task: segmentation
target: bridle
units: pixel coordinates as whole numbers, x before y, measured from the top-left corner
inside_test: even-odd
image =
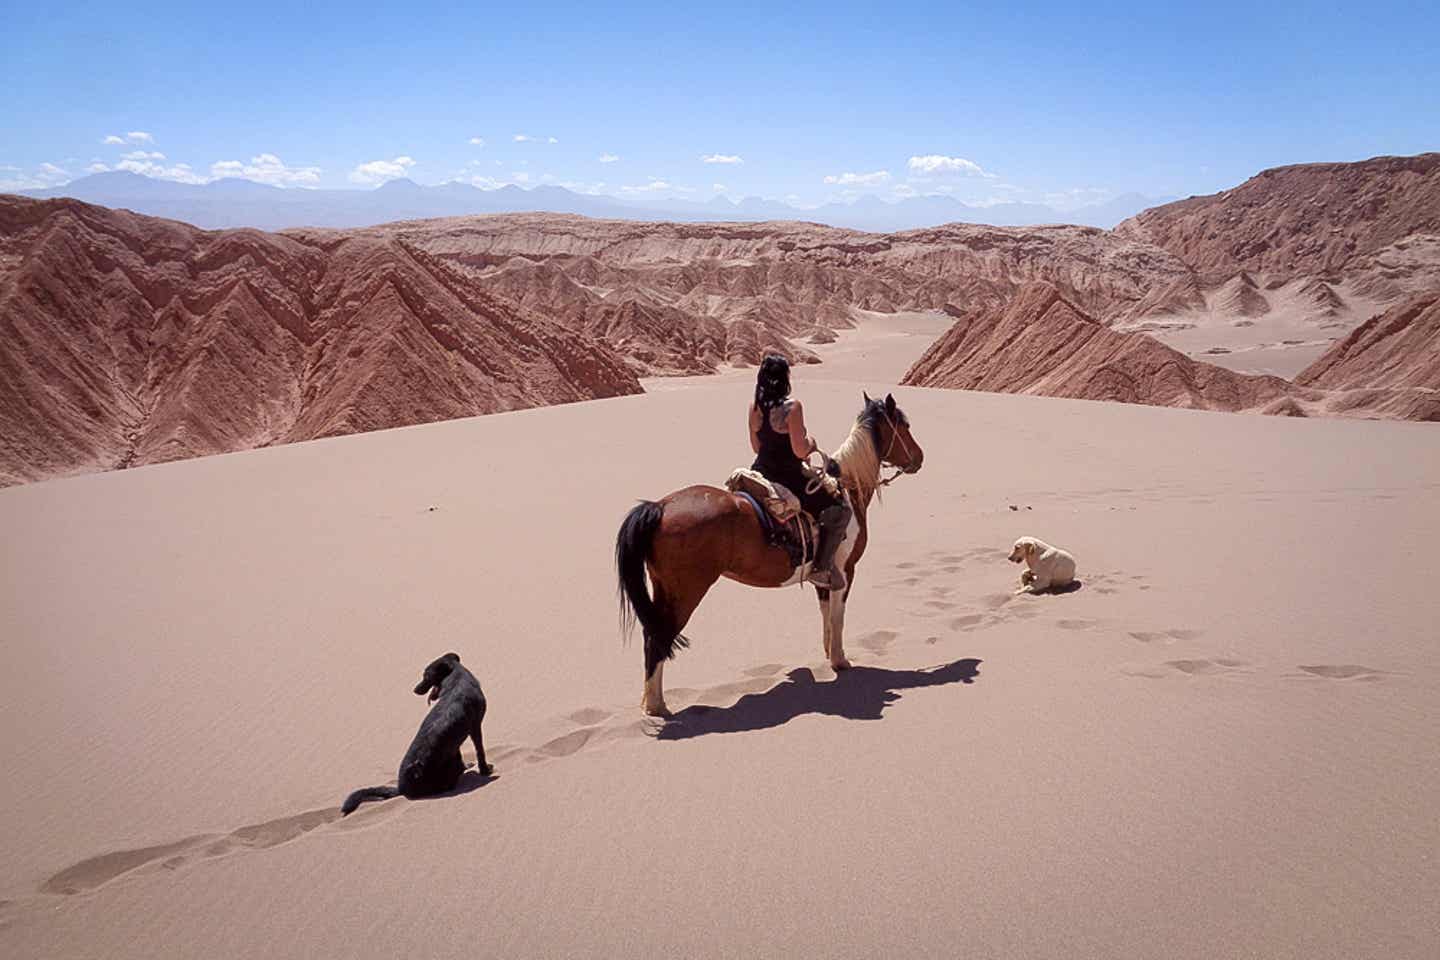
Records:
[[[898,440],[908,459],[913,461],[913,454],[908,444],[900,434],[895,422],[883,406],[878,409],[891,430],[891,438],[884,455],[878,458],[882,469],[887,464],[896,470],[891,476],[877,479],[876,488],[887,486],[906,473],[905,469],[888,461]],[[821,478],[817,477],[806,485],[806,495],[815,493],[823,482]],[[823,451],[818,451],[826,466],[834,460]]]
[[[891,475],[878,481],[878,486],[887,486],[906,473],[905,469],[889,461],[897,440],[907,456],[907,461],[913,461],[913,454],[908,444],[900,434],[895,422],[883,406],[879,409],[891,431],[891,437],[885,453],[880,459],[882,467],[888,463],[896,471]]]

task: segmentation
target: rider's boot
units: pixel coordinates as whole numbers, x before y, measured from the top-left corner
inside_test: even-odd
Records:
[[[817,517],[819,532],[815,558],[808,579],[814,586],[835,591],[843,591],[846,586],[846,577],[835,563],[835,556],[839,546],[846,538],[846,532],[851,513],[849,505],[837,504],[823,510]]]

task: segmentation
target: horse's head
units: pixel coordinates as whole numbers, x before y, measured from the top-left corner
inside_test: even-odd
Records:
[[[911,433],[909,419],[895,402],[893,394],[889,394],[882,400],[870,398],[868,393],[863,393],[865,406],[861,414],[861,420],[867,423],[871,429],[877,453],[882,463],[897,467],[906,473],[917,473],[923,464],[924,452]]]

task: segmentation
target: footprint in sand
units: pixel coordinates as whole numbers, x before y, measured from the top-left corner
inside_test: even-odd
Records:
[[[266,849],[289,841],[340,818],[339,808],[325,808],[244,827],[225,835],[202,834],[171,843],[109,853],[83,860],[50,877],[40,888],[42,893],[70,895],[96,888],[119,877],[152,865],[173,870],[195,861],[220,856],[241,849]]]
[[[1188,659],[1168,661],[1164,665],[1187,675],[1213,675],[1233,672],[1246,665],[1240,660],[1216,658],[1217,659]]]
[[[1299,665],[1299,669],[1311,675],[1331,679],[1343,680],[1354,679],[1364,681],[1376,681],[1382,679],[1384,672],[1361,665],[1347,664],[1343,665]]]
[[[953,630],[966,631],[973,629],[982,623],[986,617],[982,614],[970,614],[957,617],[949,621],[949,625]]]
[[[856,641],[859,645],[877,656],[884,655],[899,635],[897,631],[881,629],[859,636]]]
[[[575,723],[588,726],[599,723],[610,718],[613,714],[608,711],[594,707],[587,707],[567,715],[567,719]]]
[[[1086,619],[1061,619],[1056,621],[1056,626],[1068,630],[1084,630],[1091,629],[1098,625],[1099,621]]]
[[[1203,636],[1203,631],[1190,629],[1176,629],[1156,632],[1148,631],[1131,631],[1128,635],[1134,639],[1147,643],[1157,642],[1172,643],[1176,640],[1183,640],[1188,641],[1197,639]]]
[[[754,677],[768,677],[773,676],[785,669],[784,665],[775,663],[771,663],[749,668],[743,671],[747,676]]]

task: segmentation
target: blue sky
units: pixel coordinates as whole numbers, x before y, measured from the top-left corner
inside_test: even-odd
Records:
[[[229,173],[291,186],[359,187],[402,173],[424,184],[462,178],[480,185],[554,183],[633,199],[760,195],[809,205],[858,194],[948,193],[972,203],[1017,199],[1070,207],[1135,190],[1150,196],[1206,193],[1232,186],[1268,165],[1440,150],[1440,4],[1165,5],[995,4],[721,5],[630,4],[610,12],[593,3],[359,9],[355,4],[27,4],[0,0],[0,190],[57,184],[103,165],[193,181]]]

